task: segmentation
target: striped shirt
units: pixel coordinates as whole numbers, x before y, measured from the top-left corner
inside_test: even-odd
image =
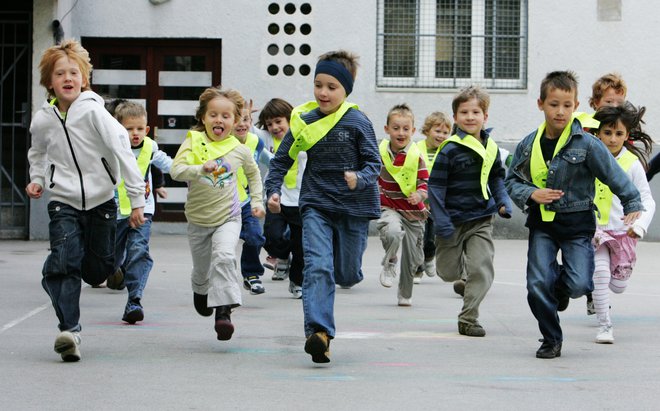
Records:
[[[408,202],[399,185],[394,179],[385,166],[382,166],[378,181],[380,196],[381,207],[389,208],[398,212],[406,219],[412,221],[422,221],[427,219],[428,212],[422,200],[414,206]],[[421,194],[423,200],[427,195],[427,183],[429,175],[425,162],[420,155],[418,164],[416,190]],[[404,163],[411,143],[405,149],[400,151],[395,156],[392,152],[390,146],[388,146],[388,153],[393,160],[393,166],[402,166]]]
[[[301,210],[308,206],[327,212],[345,214],[351,216],[375,219],[380,218],[380,204],[377,184],[377,180],[380,170],[380,157],[372,124],[368,118],[359,110],[349,109],[340,120],[326,135],[307,151],[308,160],[303,177],[299,201]],[[293,162],[288,153],[294,139],[290,130],[283,139],[280,147],[271,161],[269,173],[265,185],[268,198],[275,193],[280,194],[283,178]],[[355,190],[350,190],[344,177],[344,171],[353,171],[357,173],[357,186]],[[308,124],[317,121],[325,115],[316,109],[302,115],[302,119]]]

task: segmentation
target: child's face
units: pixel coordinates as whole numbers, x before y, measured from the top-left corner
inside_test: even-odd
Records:
[[[62,57],[55,62],[53,71],[51,75],[49,89],[52,89],[57,99],[57,104],[61,111],[67,111],[69,107],[78,97],[81,93],[82,87],[87,87],[87,81],[83,77],[79,65],[74,61],[66,57]]]
[[[314,96],[321,112],[326,115],[331,114],[338,110],[346,97],[346,91],[339,81],[334,77],[325,73],[321,73],[316,76],[314,82]]]
[[[128,132],[132,148],[133,147],[139,146],[142,142],[150,129],[147,125],[146,117],[141,116],[139,117],[130,117],[123,119],[121,123]]]
[[[404,116],[396,114],[392,114],[388,120],[388,124],[384,126],[385,133],[390,137],[390,147],[392,152],[396,153],[406,147],[410,143],[411,138],[415,131],[412,118],[409,116]]]
[[[628,138],[628,131],[620,120],[614,125],[604,125],[599,129],[597,137],[606,145],[611,154],[615,156],[619,154],[625,142]]]
[[[426,142],[427,148],[435,149],[444,141],[449,137],[450,131],[450,126],[447,124],[436,124],[431,127],[426,136]]]
[[[241,117],[238,123],[233,130],[233,134],[237,137],[242,141],[246,141],[245,140],[252,124],[251,113],[249,109],[243,109],[241,112]]]
[[[239,121],[235,114],[235,106],[233,102],[224,97],[215,97],[208,103],[206,111],[202,119],[202,123],[204,124],[206,133],[209,138],[214,141],[220,141],[226,139],[231,133],[232,129]]]
[[[622,91],[618,91],[611,87],[606,89],[602,97],[599,101],[595,102],[596,110],[606,106],[618,106],[622,105],[625,101],[625,95]]]
[[[567,91],[556,88],[552,88],[548,92],[545,100],[538,99],[537,103],[540,110],[544,112],[546,124],[546,137],[551,138],[558,138],[571,120],[572,114],[577,108],[579,104],[577,100],[575,90]]]
[[[287,118],[283,116],[279,117],[272,118],[265,120],[265,124],[267,129],[271,136],[276,139],[281,140],[289,130],[289,122]]]
[[[465,132],[475,137],[479,137],[481,131],[488,118],[488,114],[484,112],[480,106],[477,98],[473,98],[458,105],[455,115],[454,116],[454,120],[458,127],[462,129]]]

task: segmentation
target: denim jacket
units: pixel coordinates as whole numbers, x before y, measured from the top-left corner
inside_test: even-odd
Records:
[[[621,199],[625,214],[644,210],[639,192],[602,142],[590,134],[584,131],[579,121],[575,120],[572,125],[571,135],[566,143],[552,160],[548,168],[546,187],[563,191],[564,195],[558,200],[546,205],[546,209],[561,213],[576,212],[594,209],[595,177],[610,187],[613,193]],[[520,209],[527,212],[527,206],[533,203],[531,196],[534,191],[538,189],[531,180],[530,163],[533,143],[536,135],[536,129],[518,144],[505,181],[506,188],[511,198]]]

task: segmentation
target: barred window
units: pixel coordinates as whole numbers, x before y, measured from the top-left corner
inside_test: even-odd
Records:
[[[527,0],[378,0],[377,71],[377,86],[400,88],[457,88],[472,84],[492,89],[525,89],[527,79]]]

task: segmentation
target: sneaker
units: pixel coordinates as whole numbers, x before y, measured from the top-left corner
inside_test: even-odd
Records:
[[[289,273],[290,261],[289,259],[277,259],[277,264],[276,264],[272,278],[273,281],[282,281],[288,278]]]
[[[217,339],[223,341],[230,340],[234,331],[234,327],[232,323],[230,318],[231,310],[229,306],[225,305],[226,306],[220,306],[216,308],[215,319],[215,325],[214,327],[217,334]]]
[[[398,294],[398,306],[405,307],[410,307],[412,304],[412,298],[405,298]]]
[[[256,276],[251,276],[243,280],[243,285],[245,289],[250,291],[250,294],[255,295],[262,294],[266,291],[260,279]]]
[[[144,313],[142,305],[141,307],[140,299],[132,299],[134,300],[129,300],[126,306],[124,314],[121,320],[129,324],[133,324],[144,319]]]
[[[263,264],[264,267],[274,271],[277,263],[277,258],[269,255],[266,258],[266,262],[264,263]]]
[[[312,356],[312,361],[316,363],[326,363],[330,362],[329,354],[329,348],[330,340],[326,332],[321,331],[313,334],[307,338],[304,348],[305,352]]]
[[[289,281],[289,291],[292,295],[294,299],[301,299],[302,297],[302,287],[297,285],[292,281]]]
[[[561,352],[562,344],[561,342],[556,344],[548,343],[542,340],[542,344],[536,352],[536,358],[547,359],[551,359],[556,358],[561,356]]]
[[[62,360],[66,362],[75,362],[81,360],[81,355],[79,349],[81,342],[80,332],[62,331],[57,336],[54,345],[54,351],[61,355]]]
[[[479,323],[471,324],[458,321],[458,330],[459,334],[467,336],[476,337],[483,337],[487,334],[484,329]]]
[[[557,310],[558,312],[562,312],[566,310],[569,304],[570,299],[568,295],[560,294],[559,293],[556,295],[557,301],[558,299]]]
[[[613,344],[614,340],[613,335],[613,328],[610,324],[609,326],[605,325],[607,326],[600,326],[599,330],[595,339],[595,342],[601,344]]]
[[[593,301],[587,301],[586,305],[587,309],[587,313],[588,315],[592,315],[596,314],[595,306],[594,305]]]
[[[122,290],[125,288],[124,277],[123,269],[119,268],[107,278],[106,283],[107,288],[115,290]]]
[[[453,289],[455,293],[463,297],[464,295],[466,281],[463,279],[459,279],[461,280],[454,281],[453,284]]]
[[[414,274],[413,279],[413,284],[420,284],[421,282],[421,280],[424,274],[424,271],[422,267],[419,267],[417,272]]]
[[[436,267],[434,259],[429,261],[424,262],[424,270],[427,276],[432,277],[436,276]]]
[[[393,279],[396,278],[397,273],[396,272],[396,267],[394,263],[390,262],[384,265],[382,270],[380,274],[380,281],[381,285],[387,288],[391,287],[393,283]]]
[[[207,306],[207,302],[208,296],[205,294],[201,294],[193,293],[194,306],[198,314],[205,317],[210,317],[213,313],[213,308]]]

